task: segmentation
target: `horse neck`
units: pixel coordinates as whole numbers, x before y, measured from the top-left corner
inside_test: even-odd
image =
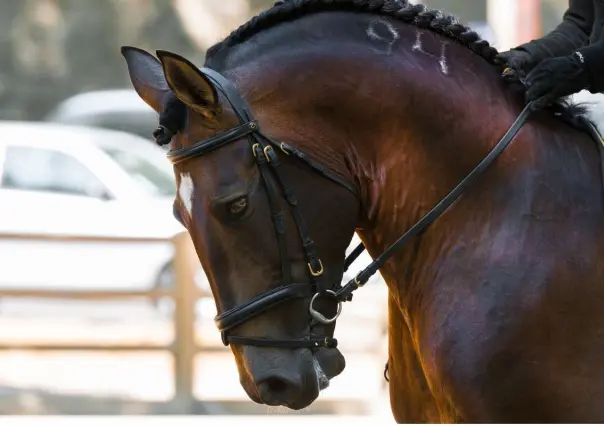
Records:
[[[587,228],[598,229],[602,206],[599,156],[596,146],[587,135],[554,118],[549,112],[542,112],[531,117],[507,148],[463,195],[423,233],[394,255],[381,272],[404,312],[426,294],[447,294],[443,289],[458,286],[454,291],[471,294],[481,274],[487,275],[498,268],[530,268],[530,262],[522,261],[543,255],[532,251],[545,244],[562,252],[566,246],[558,247],[559,241],[574,241]],[[422,97],[415,95],[415,104],[393,117],[392,133],[358,146],[358,181],[364,182],[365,220],[357,230],[372,257],[379,255],[433,207],[483,159],[507,131],[520,112],[521,106],[506,87],[479,70],[469,73],[476,81],[465,81],[469,76],[443,76],[439,79],[429,74],[424,78],[432,80],[434,89]],[[416,77],[416,83],[422,83],[422,77]],[[464,88],[462,95],[456,87]]]
[[[457,51],[451,48],[448,65],[450,73],[445,73],[433,59],[420,56],[418,60],[423,69],[402,68],[398,77],[404,83],[384,88],[383,99],[414,99],[406,108],[391,112],[390,132],[381,134],[379,139],[356,141],[356,180],[361,183],[364,200],[364,218],[357,231],[372,256],[377,256],[401,236],[458,184],[487,154],[508,129],[520,110],[519,106],[498,82],[493,69],[479,58],[464,69],[462,62],[474,54],[459,47],[459,57],[454,56]],[[381,271],[391,290],[396,293],[401,304],[419,275],[427,272],[421,268],[457,249],[456,241],[471,239],[473,233],[500,215],[494,210],[495,206],[503,207],[516,197],[515,193],[523,184],[524,175],[531,172],[531,158],[525,146],[533,136],[525,130],[523,136],[516,137],[518,146],[508,149],[479,181],[464,193],[463,200],[455,204],[433,224],[425,234],[417,237],[392,258]]]

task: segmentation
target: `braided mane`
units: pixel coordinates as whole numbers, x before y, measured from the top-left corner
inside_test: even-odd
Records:
[[[388,16],[423,29],[427,29],[457,42],[470,49],[491,64],[495,66],[494,60],[498,52],[487,40],[482,39],[480,35],[469,27],[460,23],[456,17],[438,10],[431,9],[422,4],[413,4],[406,0],[278,0],[273,6],[257,15],[235,30],[222,41],[209,48],[206,54],[206,66],[212,68],[213,64],[228,54],[228,48],[235,46],[244,42],[261,31],[310,14],[329,11],[345,11],[367,13],[372,13],[384,16]],[[576,104],[568,100],[561,100],[549,107],[558,117],[579,129],[584,129],[586,108],[584,104]]]
[[[461,24],[455,17],[437,10],[430,9],[422,4],[412,4],[407,0],[278,0],[273,7],[260,13],[231,33],[227,38],[208,49],[206,56],[206,62],[209,66],[214,57],[224,52],[228,48],[244,42],[254,35],[264,30],[285,22],[294,20],[309,14],[330,11],[344,11],[372,13],[392,17],[403,22],[414,25],[420,28],[430,29],[435,32],[458,42],[470,49],[492,64],[498,51],[469,27]]]

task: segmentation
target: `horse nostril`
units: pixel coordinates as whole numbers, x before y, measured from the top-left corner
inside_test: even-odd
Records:
[[[276,376],[272,376],[258,383],[258,389],[260,398],[262,402],[268,405],[281,405],[285,404],[295,391],[295,386],[285,379]]]
[[[288,386],[287,385],[284,381],[278,378],[270,378],[265,381],[265,382],[269,389],[270,393],[279,395],[280,394],[284,394],[286,391]]]

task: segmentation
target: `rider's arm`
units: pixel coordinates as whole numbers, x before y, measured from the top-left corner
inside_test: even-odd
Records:
[[[594,0],[569,0],[569,7],[563,15],[563,21],[553,30],[542,38],[530,42],[517,47],[525,50],[531,54],[532,62],[536,64],[545,59],[556,56],[563,56],[571,54],[579,48],[588,44],[594,21]]]
[[[579,54],[582,55],[589,78],[589,90],[593,93],[600,93],[604,92],[604,41],[598,41],[582,48],[578,49]]]

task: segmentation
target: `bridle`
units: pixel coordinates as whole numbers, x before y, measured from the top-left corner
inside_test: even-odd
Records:
[[[333,324],[340,314],[343,302],[352,300],[353,292],[362,287],[397,250],[432,223],[459,197],[508,145],[530,115],[530,105],[526,106],[509,130],[483,160],[449,193],[430,211],[393,244],[345,285],[334,289],[328,289],[323,281],[324,268],[299,208],[297,199],[280,169],[281,162],[278,153],[294,156],[325,177],[341,185],[359,197],[356,187],[297,149],[284,142],[276,141],[264,135],[249,108],[230,81],[214,70],[201,67],[200,72],[210,79],[230,104],[239,121],[239,125],[196,143],[189,147],[169,151],[167,157],[174,164],[206,154],[247,136],[266,189],[281,261],[281,285],[257,296],[248,301],[217,315],[215,321],[226,347],[229,343],[246,345],[288,348],[337,348],[337,340],[332,337],[313,337],[312,332],[308,339],[281,340],[264,338],[233,336],[228,334],[233,328],[278,305],[291,300],[310,297],[309,312],[312,319],[321,324]],[[292,283],[285,235],[284,214],[280,207],[277,185],[288,203],[299,234],[308,268],[310,283]],[[337,301],[337,310],[334,316],[328,318],[314,308],[319,297],[329,297]],[[361,242],[344,260],[344,272],[352,264],[365,248]],[[162,128],[168,132],[173,132],[169,129]]]

